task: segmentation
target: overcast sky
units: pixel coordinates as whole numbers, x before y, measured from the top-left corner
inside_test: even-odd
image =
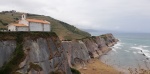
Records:
[[[0,5],[0,11],[10,10],[14,10],[22,12],[26,12],[38,14],[47,15],[59,20],[66,22],[79,28],[87,31],[94,34],[100,32],[104,31],[111,32],[116,32],[114,31],[121,32],[146,32],[150,33],[150,0],[1,0]]]

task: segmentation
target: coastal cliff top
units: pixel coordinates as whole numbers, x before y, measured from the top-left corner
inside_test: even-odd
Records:
[[[17,38],[19,36],[25,37],[29,37],[33,39],[33,38],[36,39],[34,38],[45,37],[43,38],[48,37],[57,37],[56,33],[52,32],[0,32],[0,40],[13,40]]]
[[[49,16],[40,15],[36,14],[26,13],[27,17],[30,18],[34,18],[42,20],[46,20],[51,23],[51,26],[52,32],[55,32],[61,40],[67,40],[76,39],[80,39],[82,38],[92,36],[87,32],[83,31],[79,29],[74,26],[64,22],[60,21]],[[7,11],[4,11],[0,12],[0,30],[3,29],[7,29],[7,28],[6,26],[10,23],[14,22],[18,22],[18,20],[22,17],[20,16],[24,13],[17,12]]]

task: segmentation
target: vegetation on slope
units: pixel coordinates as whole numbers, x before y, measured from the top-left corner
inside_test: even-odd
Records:
[[[18,35],[16,35],[16,48],[13,54],[13,57],[10,60],[9,62],[4,65],[3,65],[3,67],[0,69],[0,74],[14,74],[15,71],[18,69],[19,69],[18,66],[21,61],[22,61],[23,58],[26,56],[24,54],[22,41],[23,42],[23,36],[22,36],[22,33],[20,33]],[[2,34],[2,33],[1,33]],[[1,36],[2,36],[2,35]]]
[[[109,66],[102,62],[98,59],[93,59],[89,61],[89,62],[86,66],[87,69],[80,69],[78,70],[82,73],[80,74],[124,74],[118,71],[114,68],[110,66]]]
[[[72,74],[81,74],[77,69],[73,68],[71,68],[71,70]]]
[[[48,16],[41,15],[31,14],[27,13],[27,18],[33,18],[45,20],[49,21],[51,23],[52,31],[56,33],[59,37],[61,40],[67,40],[76,39],[80,39],[82,38],[91,36],[90,34],[81,30],[80,30],[77,28],[64,22],[57,20]],[[0,12],[0,28],[6,28],[6,24],[7,25],[10,23],[14,22],[18,23],[17,22],[21,17],[21,16],[23,13],[12,11],[7,11],[3,12]]]

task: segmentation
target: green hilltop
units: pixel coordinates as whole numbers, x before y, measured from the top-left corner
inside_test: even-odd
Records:
[[[51,23],[51,27],[52,31],[56,33],[59,37],[61,40],[67,40],[76,39],[80,39],[82,38],[92,36],[87,32],[83,31],[77,28],[72,25],[69,24],[55,19],[49,16],[39,15],[35,14],[25,13],[27,14],[27,18],[32,18],[46,20],[50,22]],[[6,26],[10,23],[16,23],[14,22],[18,23],[16,22],[22,17],[20,16],[24,13],[20,12],[17,12],[13,10],[14,11],[4,11],[0,12],[0,29],[4,29],[8,28]]]

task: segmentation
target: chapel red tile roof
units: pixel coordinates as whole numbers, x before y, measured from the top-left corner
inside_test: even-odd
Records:
[[[51,23],[45,20],[32,19],[26,19],[27,21],[32,22],[41,23],[45,24],[49,24]]]
[[[28,25],[21,24],[17,24],[13,23],[10,25],[19,26],[26,26]]]

